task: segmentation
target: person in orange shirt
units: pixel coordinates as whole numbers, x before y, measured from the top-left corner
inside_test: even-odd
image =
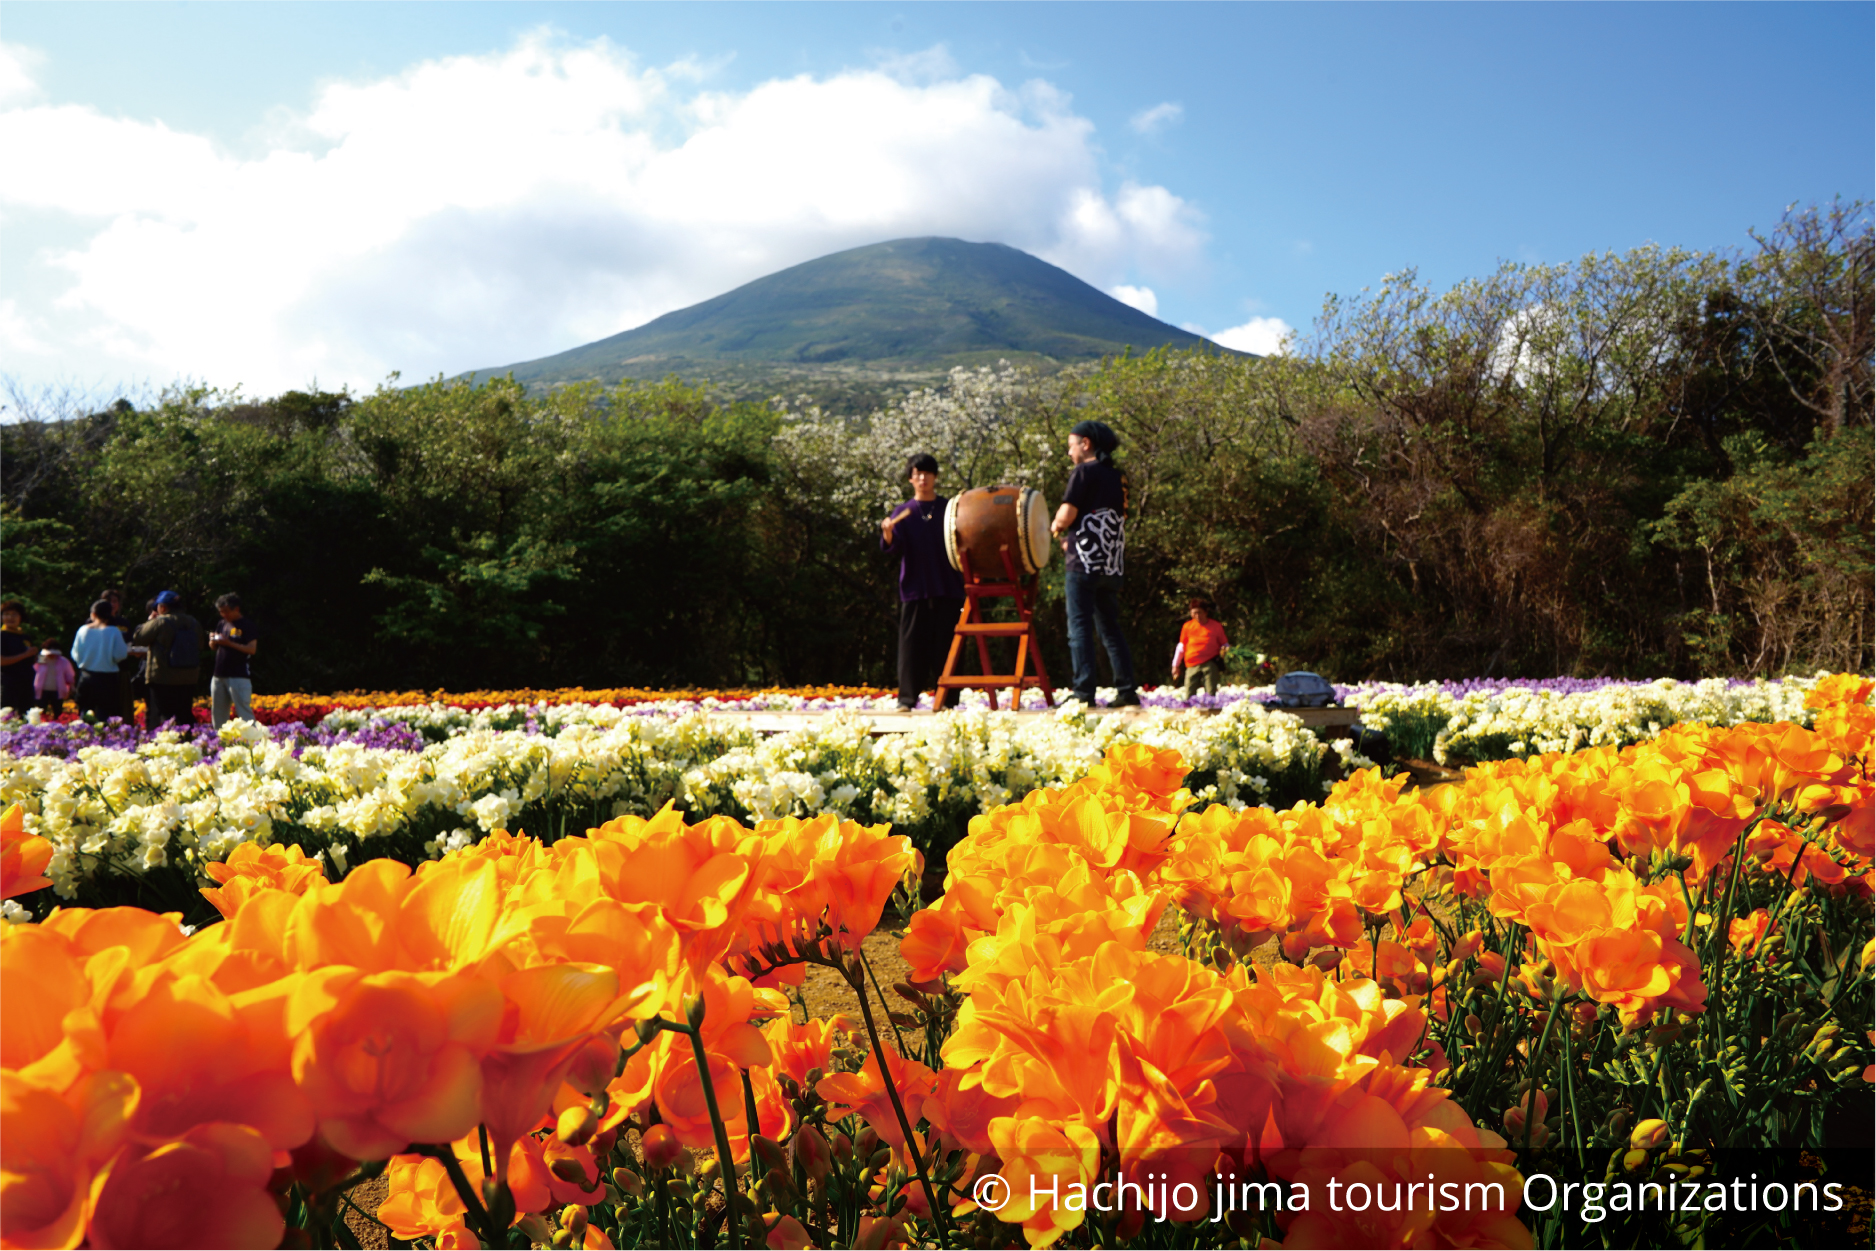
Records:
[[[1228,643],[1223,626],[1210,617],[1206,600],[1194,598],[1189,602],[1189,620],[1182,626],[1179,643],[1173,659],[1173,678],[1178,679],[1182,666],[1184,671],[1184,696],[1189,699],[1202,679],[1207,695],[1215,694],[1222,668],[1221,656]]]

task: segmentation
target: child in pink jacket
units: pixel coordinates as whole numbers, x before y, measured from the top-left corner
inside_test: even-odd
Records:
[[[62,714],[64,701],[69,698],[76,683],[76,671],[70,660],[66,658],[56,645],[56,640],[48,639],[43,645],[35,666],[34,688],[35,700],[47,719],[55,719]]]

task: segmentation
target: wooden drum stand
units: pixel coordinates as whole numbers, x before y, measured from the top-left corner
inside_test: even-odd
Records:
[[[999,547],[1007,581],[981,581],[966,551],[958,552],[966,599],[956,627],[945,665],[933,694],[934,711],[943,707],[944,694],[953,689],[979,689],[987,691],[991,709],[997,709],[997,690],[1009,690],[1011,711],[1020,710],[1022,690],[1039,687],[1053,706],[1053,688],[1033,632],[1032,589],[1026,588],[1006,543]],[[1011,637],[1018,641],[1013,673],[1003,675],[993,674],[987,639],[991,637]],[[1015,599],[1019,622],[995,622],[986,620],[980,608],[981,601],[1006,597]],[[982,671],[979,675],[960,675],[956,673],[964,638],[974,637]],[[1033,659],[1035,673],[1025,672]]]

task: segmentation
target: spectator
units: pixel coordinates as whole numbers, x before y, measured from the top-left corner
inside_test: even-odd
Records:
[[[0,706],[11,710],[22,719],[33,705],[34,664],[38,652],[27,640],[22,627],[22,607],[18,601],[8,600],[0,604]]]
[[[70,697],[76,682],[76,672],[72,663],[59,649],[56,639],[48,638],[43,641],[34,669],[34,699],[45,720],[56,720],[62,715],[65,700]]]
[[[76,704],[81,717],[101,723],[113,717],[123,717],[123,683],[120,667],[129,654],[124,634],[115,624],[113,606],[108,599],[101,598],[91,606],[89,622],[78,629],[71,648],[71,656],[78,669]]]
[[[195,619],[181,610],[182,600],[174,591],[164,590],[153,601],[155,615],[136,630],[133,642],[145,649],[145,678],[147,689],[146,728],[169,724],[186,726],[193,723],[193,700],[200,673],[202,629]]]
[[[914,496],[881,521],[881,549],[900,557],[900,637],[898,655],[898,708],[909,711],[917,707],[920,692],[938,679],[965,598],[961,576],[948,562],[943,532],[947,498],[937,494],[938,462],[929,454],[921,453],[908,458],[907,469]],[[956,692],[938,692],[942,703],[955,703]]]
[[[118,706],[111,715],[120,716],[127,724],[134,720],[134,703],[137,692],[135,688],[141,684],[142,658],[127,652],[124,661],[119,665]],[[118,629],[127,645],[133,632],[132,624],[123,614],[124,597],[120,589],[106,588],[98,593],[97,600],[107,602],[111,612],[105,623]]]
[[[1222,655],[1228,644],[1222,624],[1210,617],[1209,606],[1205,600],[1196,598],[1189,601],[1189,620],[1183,625],[1173,661],[1173,675],[1176,680],[1183,665],[1184,675],[1184,696],[1189,700],[1202,679],[1207,695],[1215,695],[1222,668]]]
[[[1111,456],[1120,440],[1103,422],[1089,420],[1076,424],[1067,439],[1073,468],[1051,528],[1062,539],[1066,557],[1066,600],[1069,643],[1075,682],[1070,698],[1089,706],[1094,702],[1097,677],[1093,636],[1097,633],[1110,661],[1117,692],[1113,707],[1140,705],[1131,653],[1121,629],[1119,607],[1124,568],[1126,493],[1124,481]]]
[[[251,707],[252,686],[250,664],[258,645],[258,631],[253,620],[244,616],[240,595],[229,592],[215,601],[220,618],[210,635],[209,642],[214,655],[211,683],[211,712],[213,725],[218,729],[230,719],[230,704],[234,715],[249,721],[256,720]]]

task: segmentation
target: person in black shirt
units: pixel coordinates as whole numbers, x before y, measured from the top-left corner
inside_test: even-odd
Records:
[[[30,643],[22,628],[22,607],[18,601],[9,600],[0,604],[0,707],[12,709],[22,720],[34,704],[34,665],[39,649]]]
[[[1069,456],[1075,465],[1051,528],[1062,539],[1066,557],[1067,625],[1075,680],[1070,698],[1090,705],[1094,702],[1097,679],[1093,637],[1097,632],[1112,669],[1117,692],[1113,707],[1139,705],[1132,657],[1120,624],[1119,597],[1124,571],[1126,488],[1111,456],[1120,439],[1109,427],[1099,421],[1084,421],[1073,427],[1068,439]]]
[[[215,604],[221,618],[215,625],[209,639],[214,656],[211,684],[211,711],[213,726],[220,728],[233,715],[249,721],[256,721],[251,704],[252,687],[250,662],[258,647],[258,631],[252,619],[245,616],[239,594],[229,593],[218,598]]]

